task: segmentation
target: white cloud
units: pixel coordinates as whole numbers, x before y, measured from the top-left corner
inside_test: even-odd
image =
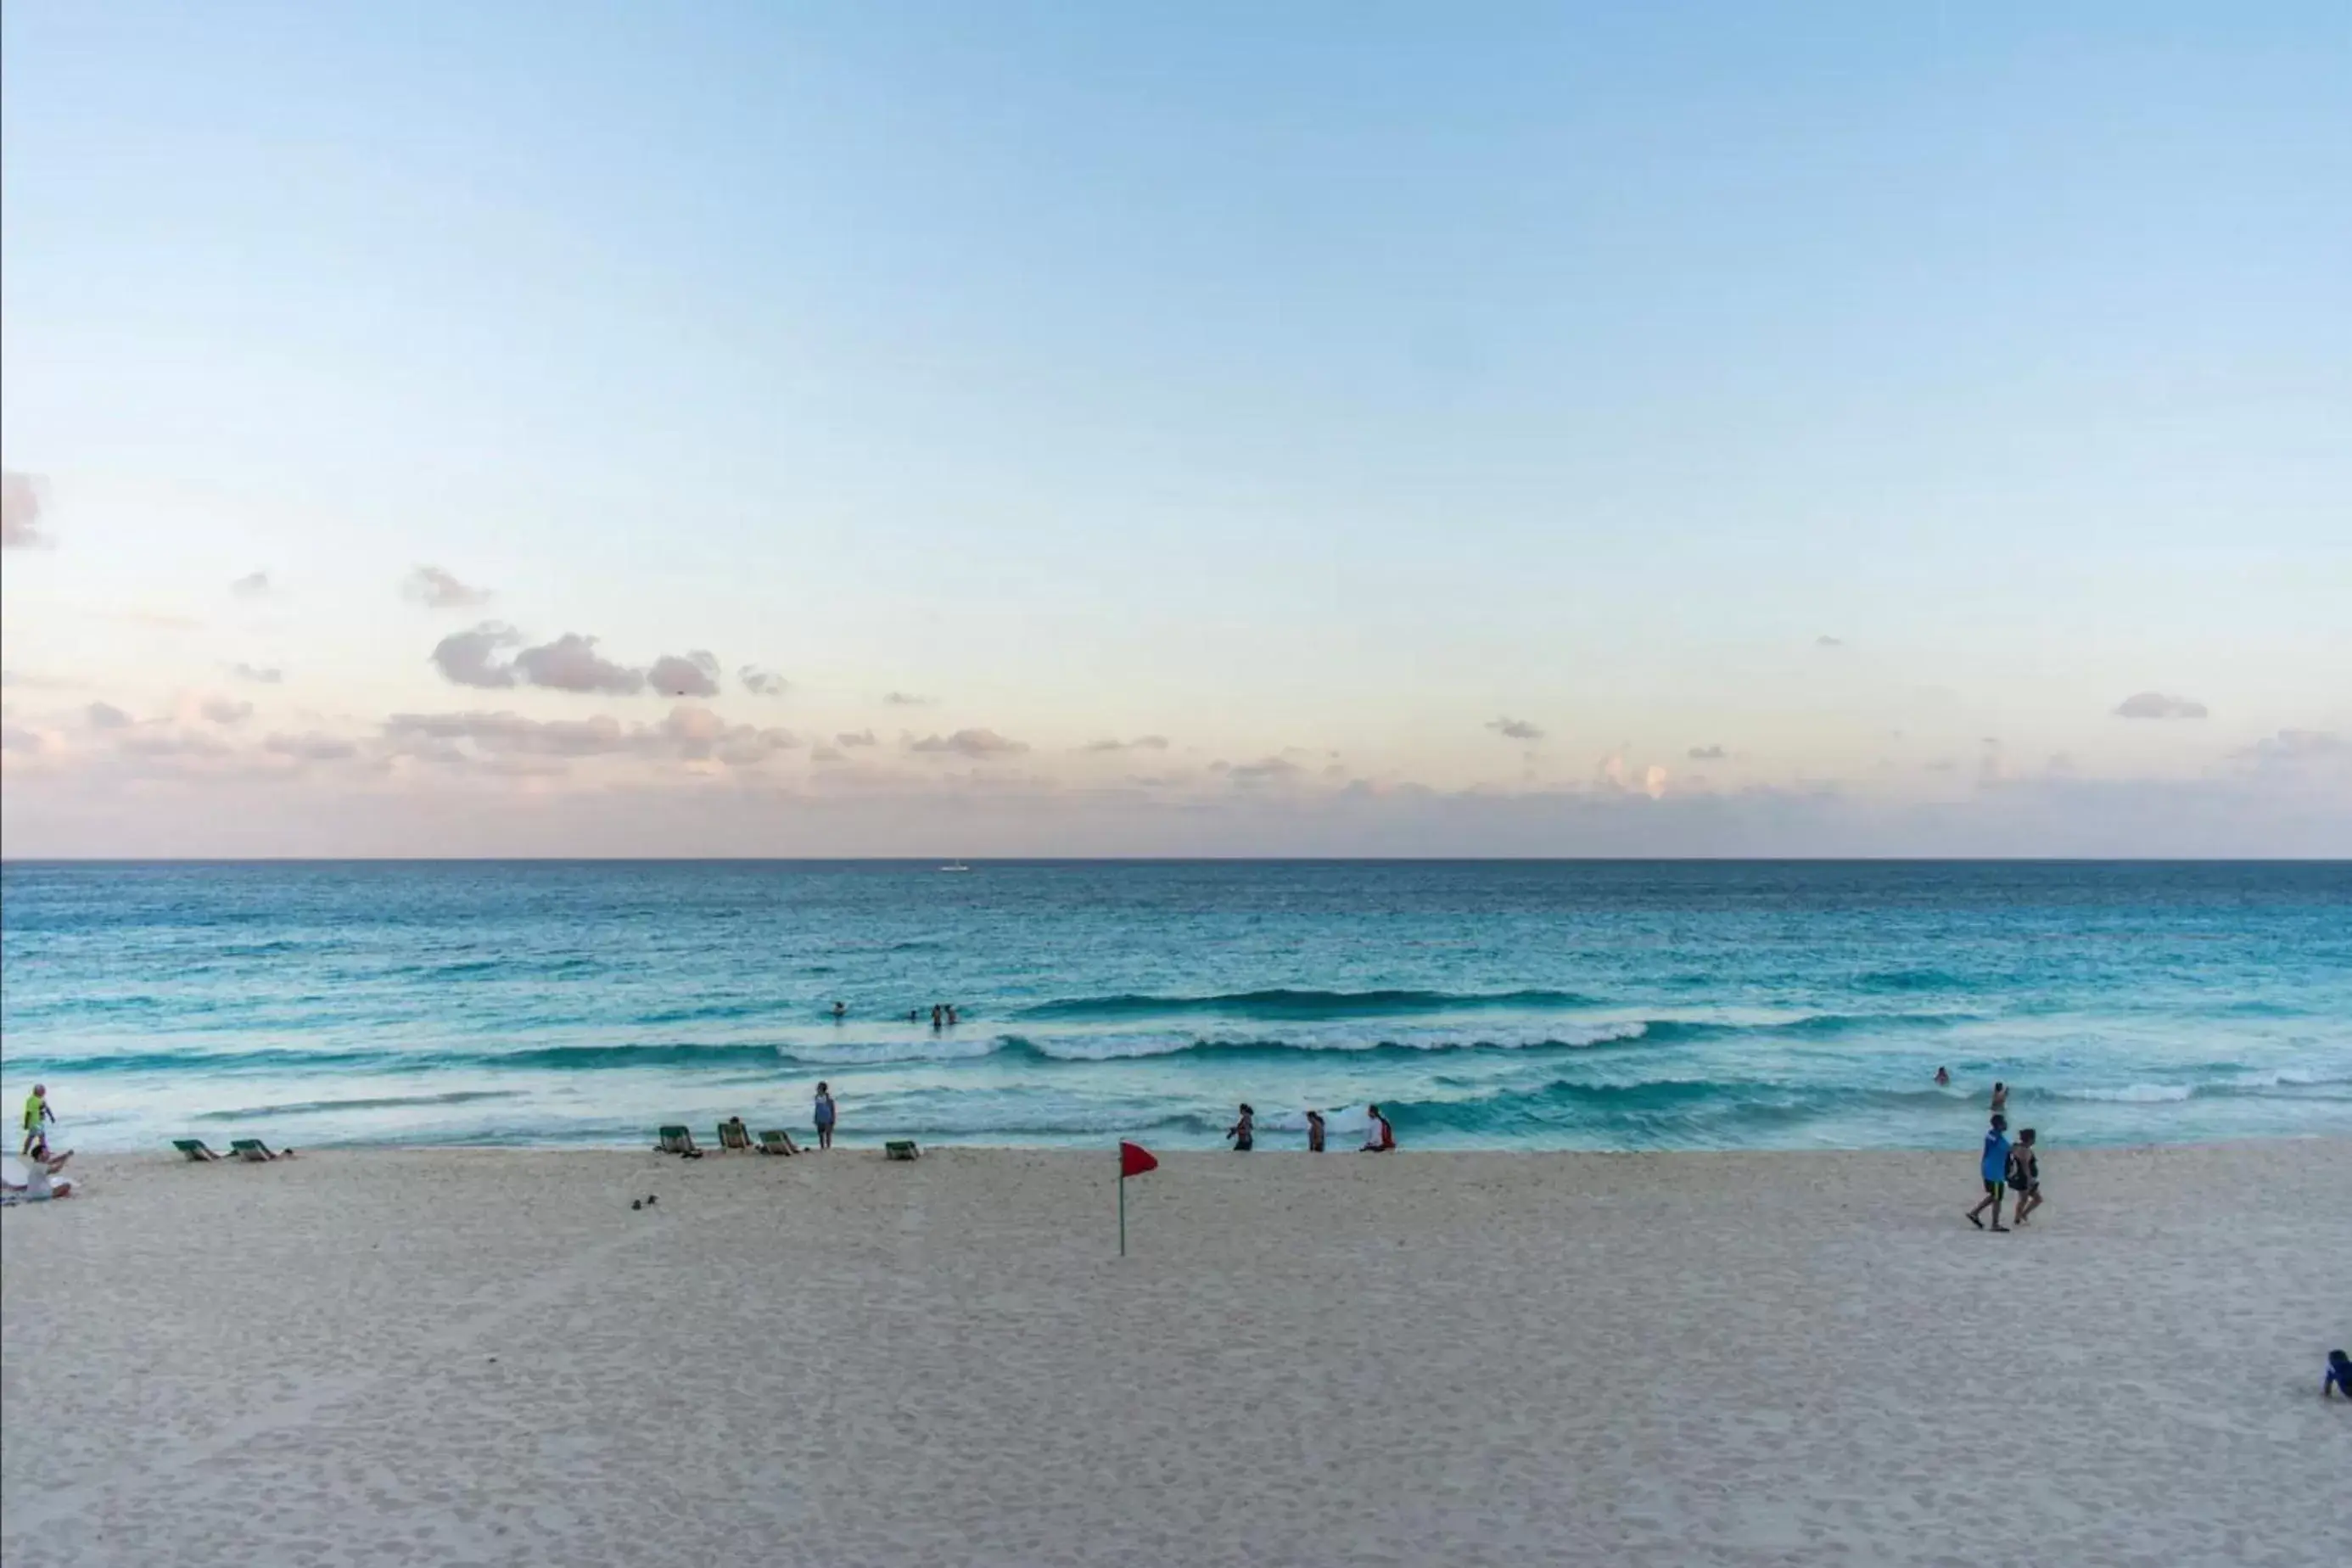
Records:
[[[101,700],[90,702],[84,710],[87,721],[91,729],[109,731],[127,729],[135,723],[131,714],[115,705]]]
[[[505,689],[516,685],[516,675],[510,664],[498,660],[498,652],[519,643],[520,636],[513,627],[496,622],[485,622],[468,630],[446,636],[437,643],[429,658],[446,679],[457,684],[480,689]]]
[[[256,599],[268,596],[273,591],[270,574],[265,571],[255,571],[234,581],[228,587],[232,595],[243,599]]]
[[[884,705],[895,707],[919,707],[934,704],[936,698],[898,690],[885,692],[881,700]]]
[[[223,698],[214,698],[205,700],[200,708],[203,717],[211,722],[224,726],[232,726],[241,723],[253,713],[252,703]]]
[[[1127,740],[1110,738],[1088,743],[1081,749],[1087,753],[1114,753],[1134,750],[1166,751],[1171,743],[1164,735],[1148,734]]]
[[[403,583],[403,594],[413,601],[435,609],[476,607],[488,603],[496,595],[489,590],[469,585],[438,565],[420,564]]]
[[[572,757],[618,753],[629,749],[629,738],[618,721],[605,715],[584,720],[539,721],[504,710],[429,714],[398,713],[384,721],[383,733],[396,747],[404,749],[416,741],[467,742],[485,752]]]
[[[1530,721],[1506,717],[1500,717],[1487,722],[1485,727],[1506,738],[1518,741],[1532,742],[1543,739],[1546,731]]]
[[[30,548],[53,542],[40,531],[39,523],[43,509],[42,481],[28,473],[0,470],[0,548]]]
[[[1838,648],[1845,646],[1844,639],[1838,637],[1823,634],[1814,639],[1816,647],[1825,648]]]
[[[1282,756],[1269,756],[1255,762],[1236,764],[1214,763],[1211,771],[1223,773],[1236,788],[1247,788],[1287,783],[1297,779],[1307,771],[1299,764]]]
[[[675,697],[710,697],[719,694],[719,662],[711,653],[697,649],[684,656],[665,655],[655,661],[646,678],[655,691]]]
[[[2149,690],[2134,694],[2126,699],[2113,710],[2115,715],[2129,719],[2152,720],[2191,720],[2207,718],[2209,711],[2203,703],[2189,699]]]
[[[1030,750],[1026,744],[1003,736],[991,729],[961,729],[945,737],[935,734],[908,743],[910,751],[926,753],[952,753],[977,759],[989,759],[1024,752]]]
[[[230,671],[236,678],[251,683],[274,685],[281,683],[284,678],[282,669],[275,667],[258,667],[247,663],[239,662],[229,666]]]
[[[347,738],[320,732],[273,733],[265,742],[265,751],[305,763],[349,760],[358,754],[358,746]]]
[[[1728,757],[1726,749],[1719,744],[1708,744],[1702,746],[1691,746],[1686,752],[1687,759],[1694,761],[1721,761]]]
[[[513,659],[512,669],[524,682],[542,688],[580,693],[632,694],[645,688],[646,673],[609,661],[596,651],[597,638],[567,632],[550,643],[521,649]]]
[[[835,738],[835,743],[842,748],[873,747],[879,743],[875,733],[870,728],[860,731],[837,733]]]
[[[707,708],[679,704],[655,731],[642,731],[641,748],[655,754],[674,756],[689,761],[716,760],[732,766],[748,766],[763,761],[778,752],[796,748],[802,742],[791,731],[729,723]]]
[[[738,679],[743,689],[752,694],[766,697],[782,697],[789,690],[789,683],[777,672],[747,663],[739,668]]]

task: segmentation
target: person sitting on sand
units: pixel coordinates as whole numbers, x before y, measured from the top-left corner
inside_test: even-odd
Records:
[[[1966,1215],[1979,1230],[1986,1227],[1980,1216],[1988,1206],[1991,1209],[1991,1230],[2006,1233],[2009,1227],[2000,1224],[2000,1210],[2011,1143],[2006,1135],[2006,1117],[1994,1113],[1984,1141],[1980,1163],[1980,1173],[1986,1194]]]
[[[2340,1391],[2348,1400],[2352,1400],[2352,1358],[2342,1348],[2329,1352],[2326,1376],[2323,1385],[2323,1397],[2331,1397]]]
[[[24,1184],[0,1182],[0,1187],[14,1201],[37,1202],[73,1195],[71,1180],[53,1181],[54,1174],[71,1158],[71,1151],[53,1157],[48,1153],[45,1141],[37,1136],[26,1155],[27,1177]]]
[[[836,1110],[827,1084],[822,1081],[817,1086],[814,1098],[814,1117],[821,1151],[829,1151],[832,1146]]]
[[[1392,1128],[1377,1105],[1370,1105],[1367,1109],[1371,1125],[1368,1131],[1368,1138],[1360,1152],[1393,1152],[1397,1147]]]
[[[2022,1226],[2042,1203],[2034,1129],[2027,1128],[2019,1132],[2016,1143],[2010,1152],[2007,1179],[2014,1196],[2011,1226]]]
[[[1326,1151],[1326,1132],[1325,1121],[1319,1110],[1310,1110],[1307,1112],[1307,1152],[1318,1153]]]
[[[1939,1087],[1948,1087],[1951,1081],[1950,1075],[1946,1068],[1939,1066],[1936,1072],[1934,1081]]]
[[[1254,1109],[1244,1101],[1239,1107],[1239,1120],[1229,1129],[1226,1138],[1234,1142],[1235,1152],[1250,1152],[1254,1146]]]

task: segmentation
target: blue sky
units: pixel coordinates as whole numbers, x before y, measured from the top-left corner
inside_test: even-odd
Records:
[[[2352,853],[2352,16],[2337,6],[1211,6],[301,7],[11,5],[0,43],[0,441],[13,481],[5,592],[6,853]],[[713,690],[622,689],[658,658],[709,651]],[[521,654],[574,635],[614,670]],[[403,593],[429,564],[481,595]],[[434,657],[487,622],[486,663]]]

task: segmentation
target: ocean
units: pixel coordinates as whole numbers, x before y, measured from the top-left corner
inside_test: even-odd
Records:
[[[929,862],[9,864],[0,869],[0,1076],[12,1113],[36,1079],[47,1083],[66,1147],[161,1150],[171,1137],[260,1136],[273,1143],[646,1144],[659,1122],[806,1127],[814,1084],[831,1082],[845,1140],[1102,1146],[1123,1135],[1162,1148],[1217,1147],[1239,1100],[1255,1105],[1261,1151],[1298,1145],[1307,1107],[1327,1108],[1339,1147],[1381,1102],[1405,1146],[1601,1149],[1975,1146],[1992,1081],[2011,1084],[2011,1119],[2053,1146],[2352,1132],[2352,864],[1591,862],[982,862],[952,874]],[[933,1029],[931,1005],[954,1003],[960,1022]]]

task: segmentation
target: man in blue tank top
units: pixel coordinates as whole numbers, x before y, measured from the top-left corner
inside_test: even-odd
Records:
[[[1991,1230],[2004,1233],[2010,1228],[2000,1223],[2000,1205],[2004,1193],[2011,1143],[2006,1132],[2007,1122],[2003,1115],[1994,1114],[1984,1141],[1980,1169],[1986,1195],[1967,1214],[1970,1223],[1980,1229],[1985,1229],[1985,1221],[1980,1217],[1989,1206],[1991,1212]]]

